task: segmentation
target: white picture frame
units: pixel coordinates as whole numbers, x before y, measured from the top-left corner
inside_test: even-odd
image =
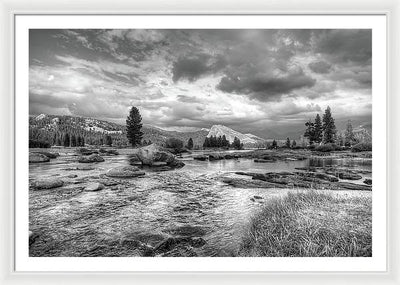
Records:
[[[2,54],[5,64],[2,68],[1,85],[3,89],[2,106],[4,136],[2,138],[6,147],[2,150],[4,159],[2,177],[3,188],[2,199],[3,223],[7,228],[2,234],[4,247],[2,252],[8,253],[2,256],[2,277],[6,282],[20,284],[34,280],[44,284],[57,282],[58,278],[66,278],[76,283],[105,282],[117,279],[122,282],[156,282],[168,280],[175,282],[193,282],[193,274],[197,274],[199,282],[253,282],[306,283],[315,282],[338,283],[349,282],[357,284],[369,282],[383,284],[395,284],[399,283],[397,258],[399,254],[399,249],[396,243],[399,234],[395,219],[397,211],[395,206],[399,201],[399,196],[395,191],[398,181],[396,177],[398,153],[395,147],[398,135],[395,131],[398,123],[398,116],[395,111],[399,105],[399,100],[393,95],[400,89],[395,78],[398,71],[399,56],[394,52],[398,46],[398,23],[396,17],[399,13],[399,5],[394,1],[343,1],[329,5],[309,0],[298,4],[303,8],[290,6],[287,2],[270,4],[259,1],[251,1],[238,5],[220,2],[205,2],[197,4],[191,1],[177,5],[169,6],[161,1],[130,3],[123,3],[116,9],[116,3],[111,4],[104,1],[96,2],[96,11],[90,10],[94,1],[83,1],[83,6],[63,3],[58,4],[47,1],[38,1],[27,9],[20,8],[29,3],[6,1],[2,1],[2,27],[5,38],[2,47]],[[130,273],[104,273],[98,272],[85,274],[72,272],[51,274],[47,272],[33,273],[15,272],[14,231],[14,221],[15,215],[14,198],[15,175],[14,171],[15,145],[14,137],[15,131],[14,118],[15,112],[14,89],[14,32],[15,14],[82,14],[222,14],[281,14],[299,15],[312,14],[338,15],[345,14],[378,14],[387,16],[388,44],[387,125],[388,126],[387,137],[388,148],[387,155],[387,170],[388,246],[387,271],[378,273],[371,272],[355,273],[334,272],[326,273],[310,272],[294,273],[284,272],[265,274],[236,272],[212,274],[207,272],[176,275],[147,272],[146,274]]]

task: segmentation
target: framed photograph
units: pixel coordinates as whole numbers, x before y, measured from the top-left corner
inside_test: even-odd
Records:
[[[391,164],[396,157],[389,134],[396,101],[392,97],[397,83],[390,84],[398,57],[393,57],[393,17],[399,7],[392,0],[390,5],[379,11],[301,13],[291,9],[285,13],[204,11],[148,11],[145,4],[133,4],[129,13],[25,12],[12,11],[11,41],[7,41],[13,60],[10,75],[13,83],[7,93],[13,120],[8,122],[13,141],[8,155],[14,166],[10,171],[8,194],[13,214],[8,216],[11,231],[9,273],[16,278],[37,273],[88,274],[118,274],[120,279],[128,273],[275,273],[267,278],[290,283],[288,274],[320,273],[359,282],[369,273],[371,281],[398,283],[394,260],[399,248],[393,244],[398,228],[391,221],[390,205],[398,198],[393,189]],[[250,10],[262,4],[253,2]]]

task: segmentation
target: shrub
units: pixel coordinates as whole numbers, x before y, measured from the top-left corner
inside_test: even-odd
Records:
[[[363,143],[359,143],[353,146],[351,150],[353,152],[371,151],[372,151],[372,143],[368,143],[362,142]]]
[[[327,144],[321,145],[316,147],[315,150],[321,152],[329,152],[337,150],[341,150],[342,149],[335,144],[329,143]]]
[[[176,150],[179,150],[183,148],[183,142],[180,140],[176,138],[171,138],[167,139],[166,143],[166,147],[168,148],[172,148]]]
[[[294,150],[303,149],[305,148],[299,145],[294,146],[291,148]]]

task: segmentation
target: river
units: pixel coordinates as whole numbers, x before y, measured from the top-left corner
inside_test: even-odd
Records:
[[[129,241],[137,240],[153,246],[168,237],[181,236],[190,236],[201,237],[207,242],[204,246],[195,250],[198,256],[237,256],[243,234],[250,219],[271,198],[283,195],[288,191],[298,191],[294,189],[248,189],[234,188],[220,181],[222,176],[235,176],[234,171],[264,172],[295,171],[295,167],[338,165],[371,171],[371,160],[359,159],[310,158],[300,161],[279,161],[272,163],[256,163],[251,159],[207,161],[198,161],[189,156],[182,156],[186,165],[181,169],[165,172],[155,172],[147,171],[145,176],[140,178],[121,180],[119,184],[110,186],[100,191],[94,192],[81,191],[85,184],[91,181],[95,181],[110,168],[128,164],[127,153],[122,152],[120,156],[105,156],[105,162],[91,164],[93,170],[75,170],[80,165],[70,151],[61,151],[61,156],[48,163],[29,164],[29,180],[59,177],[65,181],[65,186],[51,190],[29,191],[30,212],[30,230],[41,233],[41,237],[30,250],[30,256],[131,256],[138,255],[137,251],[128,247]],[[372,177],[370,173],[365,173],[362,178]],[[262,197],[254,200],[254,196]]]

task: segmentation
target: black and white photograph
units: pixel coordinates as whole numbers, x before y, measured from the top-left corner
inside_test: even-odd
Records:
[[[372,232],[372,192],[378,190],[372,179],[372,67],[372,29],[161,29],[29,29],[29,119],[29,172],[29,230],[29,257],[187,257],[356,257],[369,258],[374,256]]]

